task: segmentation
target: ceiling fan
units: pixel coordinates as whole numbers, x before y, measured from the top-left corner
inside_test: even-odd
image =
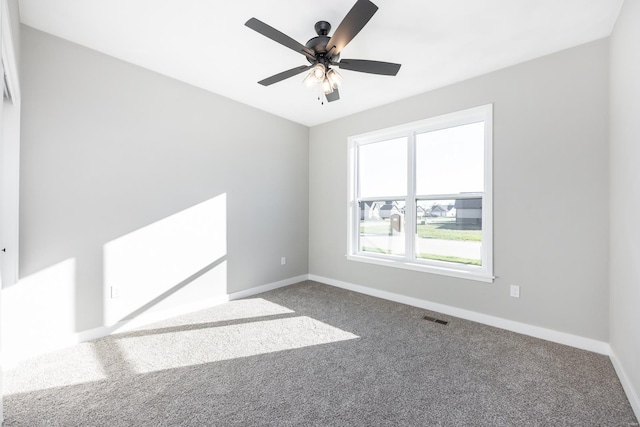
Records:
[[[328,102],[339,100],[338,88],[341,83],[342,78],[332,66],[336,66],[342,69],[373,74],[395,76],[399,70],[402,64],[358,59],[340,59],[340,54],[345,46],[359,33],[379,8],[369,0],[358,0],[338,26],[332,36],[328,35],[332,25],[325,21],[320,21],[315,24],[315,29],[317,36],[312,38],[304,45],[272,27],[255,18],[248,19],[245,25],[263,35],[305,56],[310,65],[299,66],[274,75],[257,82],[262,85],[268,86],[306,71],[312,70],[303,82],[310,87],[319,87],[321,91],[319,98],[324,95]]]

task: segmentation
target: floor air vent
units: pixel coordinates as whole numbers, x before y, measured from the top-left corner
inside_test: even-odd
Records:
[[[423,320],[427,320],[432,322],[444,325],[448,325],[449,322],[444,320],[443,320],[428,316],[424,316],[423,319]]]

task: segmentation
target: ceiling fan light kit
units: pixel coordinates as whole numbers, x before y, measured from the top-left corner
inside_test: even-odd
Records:
[[[327,73],[327,78],[328,80],[331,84],[334,89],[338,87],[342,82],[342,76],[334,69],[330,69]]]
[[[325,78],[325,69],[324,65],[320,64],[316,64],[312,69],[303,82],[307,87],[312,87],[318,84],[322,84]]]
[[[257,83],[268,86],[306,71],[311,70],[303,81],[304,85],[311,88],[319,88],[320,95],[317,97],[324,103],[325,98],[329,103],[338,100],[339,96],[338,90],[342,82],[342,77],[332,66],[348,70],[373,74],[395,76],[402,65],[388,62],[354,59],[340,59],[340,54],[342,50],[360,31],[369,21],[379,8],[369,0],[357,0],[356,4],[349,11],[332,36],[328,35],[332,25],[325,21],[318,21],[314,27],[317,35],[303,45],[276,29],[255,18],[250,19],[244,24],[259,33],[305,56],[311,65],[293,68],[262,80]]]

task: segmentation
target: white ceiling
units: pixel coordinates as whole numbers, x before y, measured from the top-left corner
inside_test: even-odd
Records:
[[[249,18],[256,17],[302,43],[315,36],[314,23],[320,20],[329,21],[335,29],[356,0],[332,0],[312,1],[290,0],[269,1],[261,0],[20,0],[21,22],[32,27],[308,126],[316,125],[443,86],[610,35],[624,0],[371,0],[380,8],[369,23],[342,52],[342,58],[365,59],[401,63],[402,67],[396,77],[341,71],[344,80],[339,101],[320,105],[311,90],[302,85],[305,73],[267,87],[260,86],[257,81],[296,66],[308,64],[305,57],[243,26]]]

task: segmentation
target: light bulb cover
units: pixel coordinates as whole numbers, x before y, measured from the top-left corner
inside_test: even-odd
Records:
[[[308,74],[303,81],[303,83],[306,87],[310,88],[318,84],[318,81],[313,73],[314,72],[312,72]]]
[[[317,80],[318,82],[322,82],[325,77],[325,72],[326,70],[323,64],[317,63],[313,68],[311,72]]]
[[[326,76],[330,84],[333,89],[338,89],[341,84],[343,79],[341,75],[335,70],[333,69],[329,69],[326,74]]]
[[[328,78],[325,78],[322,84],[323,91],[325,95],[331,94],[332,93],[334,89],[331,84]]]

